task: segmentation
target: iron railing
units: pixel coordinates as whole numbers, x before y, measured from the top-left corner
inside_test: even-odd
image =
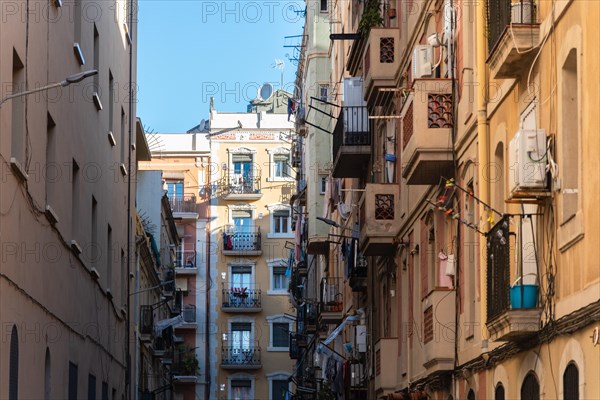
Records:
[[[222,288],[222,308],[227,309],[231,308],[242,309],[254,309],[261,308],[261,289],[257,287],[252,287],[253,285],[239,287],[230,283],[223,283]]]
[[[370,146],[371,142],[370,121],[368,117],[368,111],[366,106],[349,106],[343,107],[336,124],[333,135],[333,146],[332,148],[334,161],[342,146]]]
[[[261,179],[260,175],[235,174],[233,173],[224,178],[222,186],[223,195],[242,194],[261,194]]]
[[[226,230],[223,234],[223,251],[256,251],[261,250],[261,235],[260,228],[258,228],[254,231],[249,231],[229,233],[228,234]]]
[[[488,321],[496,317],[501,314],[509,308],[510,300],[510,266],[509,219],[505,216],[492,228],[487,235],[487,317]]]
[[[175,268],[196,268],[197,264],[197,253],[194,251],[183,251],[178,250],[176,253],[176,257]]]
[[[222,346],[221,359],[221,363],[223,366],[236,367],[259,367],[261,364],[261,350],[258,342],[250,343],[242,343],[231,345],[229,341],[223,341]]]
[[[511,24],[532,24],[536,22],[535,7],[533,0],[529,1],[527,0],[515,2],[511,0],[487,0],[487,20],[488,42],[488,52],[491,53],[497,43],[507,27]]]
[[[195,323],[196,321],[196,305],[184,304],[182,307],[182,316],[185,323]]]
[[[343,283],[342,278],[324,278],[321,280],[320,291],[321,296],[320,307],[320,312],[341,312],[343,309],[343,296],[341,291],[342,283]]]
[[[153,310],[151,305],[140,305],[140,334],[152,334],[154,325],[153,314]]]
[[[196,197],[192,195],[188,195],[184,196],[178,197],[173,197],[169,198],[172,210],[174,212],[196,213],[197,211]]]

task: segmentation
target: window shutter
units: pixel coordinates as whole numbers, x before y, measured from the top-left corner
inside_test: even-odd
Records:
[[[251,387],[251,381],[249,380],[232,380],[231,382],[231,386],[234,387]]]
[[[273,159],[275,161],[289,161],[289,154],[285,153],[281,153],[283,154],[274,154]]]
[[[248,153],[244,154],[233,154],[232,157],[232,162],[236,163],[237,162],[252,162],[252,154]]]
[[[276,217],[289,217],[289,210],[275,210],[273,214]]]

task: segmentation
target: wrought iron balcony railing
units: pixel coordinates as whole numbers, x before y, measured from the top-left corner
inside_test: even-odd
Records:
[[[261,350],[258,342],[250,343],[240,343],[232,345],[229,341],[223,341],[221,356],[221,363],[223,367],[246,369],[260,368],[261,364]],[[232,337],[231,333],[229,336]]]
[[[222,186],[223,195],[236,195],[259,194],[261,193],[261,180],[260,175],[232,174],[224,178]]]
[[[195,323],[196,321],[196,305],[184,304],[182,307],[182,316],[185,323]]]
[[[509,309],[510,301],[509,295],[510,281],[510,257],[509,234],[509,225],[508,217],[504,217],[488,232],[487,243],[487,316],[488,321],[498,316]]]
[[[173,212],[178,213],[196,213],[197,211],[196,197],[192,195],[188,195],[184,196],[174,197],[169,198],[171,206]]]
[[[261,301],[261,289],[254,285],[237,285],[230,283],[223,283],[222,290],[222,308],[225,310],[237,310],[258,311],[262,308]]]
[[[514,1],[510,0],[487,0],[487,11],[488,51],[491,53],[507,27],[511,24],[532,24],[536,23],[535,7],[535,3],[531,0]]]
[[[223,234],[223,250],[226,251],[242,252],[247,251],[257,251],[261,250],[261,235],[260,228],[258,228],[254,231],[245,231],[229,233],[226,230]]]

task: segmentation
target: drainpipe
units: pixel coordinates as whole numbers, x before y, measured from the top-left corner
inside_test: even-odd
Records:
[[[482,222],[481,230],[486,233],[489,229],[483,203],[489,204],[490,194],[490,189],[489,182],[486,176],[486,170],[489,164],[489,130],[487,116],[487,92],[486,47],[486,15],[485,2],[476,2],[476,70],[477,92],[476,100],[477,110],[478,159],[478,172],[479,198],[483,201],[479,205],[479,215]],[[486,263],[486,237],[482,235],[479,236],[480,302],[480,320],[482,337],[487,338],[488,334],[485,324],[487,312],[486,294],[487,272],[485,267]]]
[[[207,205],[207,222],[205,226],[206,233],[205,239],[206,245],[205,249],[206,257],[205,264],[206,262],[206,300],[205,323],[205,375],[206,373],[205,382],[205,400],[209,400],[210,396],[211,384],[210,357],[210,316],[211,308],[210,304],[211,284],[211,277],[210,270],[211,266],[210,241],[210,217],[211,205],[210,207],[210,200]]]

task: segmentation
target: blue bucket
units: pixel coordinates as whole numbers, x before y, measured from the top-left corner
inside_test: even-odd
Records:
[[[531,308],[535,308],[537,305],[538,294],[539,286],[537,285],[525,284],[523,285],[516,285],[510,288],[510,300],[512,309]]]

